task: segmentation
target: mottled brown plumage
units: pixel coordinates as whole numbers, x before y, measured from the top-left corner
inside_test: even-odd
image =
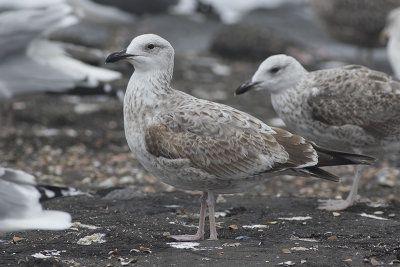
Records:
[[[237,89],[237,93],[242,93],[252,88],[265,89],[271,91],[271,101],[275,110],[291,131],[330,148],[378,153],[383,151],[391,153],[400,151],[400,81],[384,73],[372,70],[365,67],[356,65],[310,72],[306,71],[296,59],[285,55],[276,55],[266,59],[261,65],[250,81],[245,83]],[[344,209],[354,202],[355,194],[350,194],[351,199],[339,207],[334,205],[328,209]],[[356,192],[359,177],[357,174],[352,192]]]
[[[362,66],[348,66],[332,71],[323,71],[312,73],[312,80],[309,84],[305,83],[304,86],[308,86],[320,88],[319,92],[314,94],[310,94],[307,100],[307,104],[311,109],[311,114],[312,118],[325,124],[333,126],[356,125],[362,128],[366,134],[370,135],[374,138],[376,143],[387,138],[400,136],[400,81],[382,72],[374,71]]]
[[[128,145],[139,161],[147,170],[164,182],[182,189],[203,191],[199,225],[199,229],[196,235],[172,236],[178,240],[198,240],[204,237],[204,223],[206,203],[209,207],[210,229],[210,239],[217,239],[214,217],[214,193],[228,193],[244,191],[257,184],[260,180],[280,174],[311,175],[331,180],[337,181],[337,177],[318,168],[325,165],[318,159],[318,148],[301,137],[277,128],[272,129],[257,118],[228,106],[197,98],[169,87],[172,77],[174,50],[167,41],[156,35],[142,35],[135,38],[125,51],[118,52],[109,56],[108,61],[114,61],[119,58],[128,59],[136,68],[129,82],[124,101],[124,117],[125,131]],[[325,150],[323,159],[330,163],[329,156],[338,164],[359,164],[370,163],[372,159],[361,155],[345,154],[338,156],[337,152]]]

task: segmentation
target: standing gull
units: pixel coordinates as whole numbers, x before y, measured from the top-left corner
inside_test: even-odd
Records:
[[[59,192],[57,187],[45,187],[37,186],[32,175],[24,172],[6,168],[0,168],[0,233],[7,232],[33,229],[48,230],[62,230],[71,227],[71,217],[67,212],[48,210],[43,210],[41,205],[38,199],[45,198],[51,198],[56,196],[63,195],[62,188]],[[69,193],[69,189],[65,188],[65,193]]]
[[[400,81],[384,73],[372,70],[362,66],[354,65],[331,69],[308,72],[295,58],[285,55],[276,55],[268,58],[263,62],[250,81],[244,83],[236,90],[236,94],[241,94],[253,88],[269,90],[271,94],[271,101],[275,110],[290,130],[312,140],[316,140],[322,145],[347,150],[351,148],[355,151],[376,152],[384,151],[397,153],[400,149]],[[357,200],[357,191],[361,169],[357,165],[355,178],[349,195],[346,200],[329,200],[323,203],[319,208],[330,210],[342,210],[354,204]]]
[[[139,161],[148,171],[164,182],[181,189],[202,191],[199,227],[196,235],[178,235],[170,237],[180,241],[204,239],[205,208],[208,204],[210,227],[210,240],[217,240],[214,212],[215,200],[214,194],[244,191],[263,179],[282,174],[309,175],[330,180],[337,181],[337,177],[319,168],[323,166],[350,164],[369,164],[374,160],[370,157],[327,150],[307,141],[300,136],[294,135],[282,129],[270,127],[254,117],[228,106],[197,98],[172,88],[170,84],[173,75],[174,57],[174,50],[170,43],[157,35],[145,34],[134,38],[126,50],[113,53],[107,57],[106,62],[114,62],[125,59],[134,66],[135,70],[130,79],[124,99],[124,124],[128,145]]]

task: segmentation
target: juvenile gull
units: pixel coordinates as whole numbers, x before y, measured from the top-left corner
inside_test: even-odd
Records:
[[[387,52],[389,60],[396,77],[400,79],[400,8],[396,8],[390,12],[387,18],[387,22],[386,26],[382,32],[383,39],[387,39]]]
[[[32,229],[49,230],[62,230],[71,227],[71,216],[66,212],[50,210],[43,210],[39,200],[41,198],[47,199],[64,194],[62,190],[55,187],[45,187],[37,186],[32,175],[24,172],[6,168],[0,168],[0,233]]]
[[[214,194],[244,191],[263,179],[280,174],[309,175],[330,180],[337,181],[337,177],[319,168],[325,166],[348,164],[369,164],[374,160],[370,157],[327,150],[307,141],[300,136],[294,135],[282,129],[270,127],[254,117],[228,106],[197,98],[172,88],[170,84],[173,73],[174,50],[168,41],[156,35],[146,34],[134,38],[126,50],[113,53],[107,57],[106,62],[115,62],[123,59],[129,61],[135,69],[128,84],[124,100],[124,124],[128,145],[139,161],[148,171],[164,182],[181,189],[202,191],[199,229],[195,235],[187,235],[171,236],[175,239],[183,241],[204,239],[205,208],[208,204],[210,227],[210,240],[217,240],[214,212],[215,199]]]
[[[236,94],[241,94],[253,88],[269,90],[271,94],[271,101],[274,109],[290,130],[323,145],[337,149],[371,152],[398,152],[400,148],[400,81],[384,73],[372,70],[362,66],[354,65],[331,69],[308,72],[295,58],[284,55],[276,55],[268,58],[262,63],[250,81],[244,83],[236,90]],[[346,200],[329,200],[323,203],[320,208],[330,210],[341,210],[353,205],[357,199],[357,191],[361,170],[357,165],[355,178],[349,195]]]

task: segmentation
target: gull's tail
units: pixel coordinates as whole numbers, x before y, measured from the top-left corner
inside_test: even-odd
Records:
[[[327,148],[320,147],[315,144],[310,142],[313,146],[313,148],[317,151],[318,157],[318,162],[316,165],[307,167],[300,170],[312,176],[337,182],[339,181],[339,177],[331,173],[321,169],[319,167],[331,166],[348,165],[360,165],[358,164],[367,165],[373,165],[376,159],[372,157],[364,155],[344,152],[326,149]]]

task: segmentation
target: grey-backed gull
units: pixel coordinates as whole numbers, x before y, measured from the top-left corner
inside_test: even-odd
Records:
[[[43,210],[41,205],[38,199],[45,198],[51,198],[62,194],[62,188],[59,192],[57,187],[45,187],[37,186],[32,175],[24,172],[6,168],[0,168],[0,233],[32,229],[51,230],[62,230],[71,227],[71,216],[66,212],[50,210]],[[65,188],[67,194],[69,189]]]
[[[269,127],[257,118],[228,106],[197,98],[172,88],[170,84],[173,75],[174,57],[174,50],[168,41],[156,35],[146,34],[134,38],[126,50],[113,53],[107,57],[106,62],[114,62],[125,59],[132,64],[135,70],[129,81],[124,101],[124,121],[126,138],[130,148],[142,165],[151,173],[166,183],[185,190],[200,190],[204,192],[201,201],[199,228],[195,235],[170,236],[177,240],[196,240],[204,238],[205,211],[208,204],[210,225],[210,240],[217,240],[214,212],[215,200],[214,194],[244,191],[263,179],[281,174],[309,175],[336,181],[337,177],[319,168],[328,165],[357,164],[369,164],[374,160],[370,157],[327,150],[283,129]]]
[[[268,58],[262,63],[250,81],[244,83],[236,90],[236,94],[241,94],[253,88],[269,90],[271,94],[271,101],[275,110],[288,127],[292,131],[325,146],[347,150],[352,149],[357,152],[400,151],[400,81],[384,73],[376,71],[357,65],[351,65],[343,67],[309,72],[294,58],[286,55],[276,55]],[[337,210],[344,209],[356,202],[358,184],[360,176],[360,168],[357,167],[356,176],[350,193],[346,200],[330,200],[322,204],[320,208],[331,210]]]

